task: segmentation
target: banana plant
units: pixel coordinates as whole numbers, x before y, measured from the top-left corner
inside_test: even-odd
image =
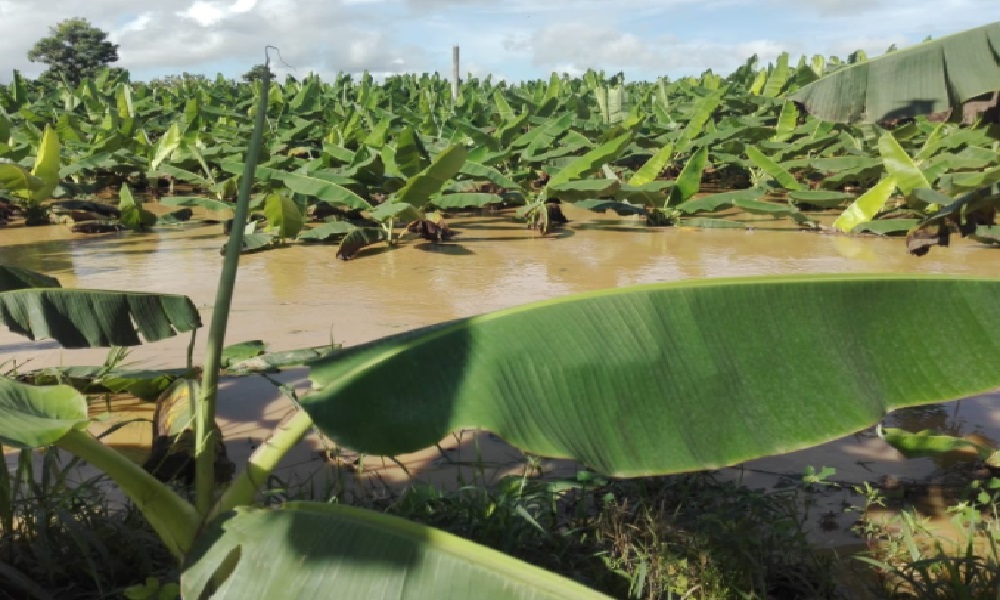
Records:
[[[58,135],[53,128],[46,126],[36,152],[34,165],[30,172],[20,166],[8,163],[0,163],[0,190],[6,191],[21,208],[25,215],[26,225],[39,225],[48,223],[48,213],[42,202],[49,199],[59,183],[60,155],[61,150]]]
[[[440,231],[448,230],[439,216],[429,216],[424,210],[426,206],[434,202],[433,198],[440,192],[447,182],[460,172],[465,164],[468,153],[463,145],[453,145],[443,151],[431,161],[416,161],[415,166],[428,162],[427,166],[414,173],[414,167],[407,168],[413,174],[400,189],[370,211],[371,218],[378,222],[382,232],[376,234],[362,231],[348,236],[342,241],[338,256],[342,258],[351,258],[362,246],[378,241],[385,240],[391,246],[397,242],[394,233],[396,221],[408,223],[408,229],[413,229],[417,223],[428,223],[425,227]]]
[[[391,455],[426,448],[458,428],[485,428],[530,453],[575,459],[609,476],[632,477],[712,468],[818,444],[874,424],[893,409],[962,397],[1000,387],[1000,372],[981,367],[982,357],[1000,353],[1000,333],[993,325],[1000,317],[1000,280],[935,276],[854,275],[698,280],[606,290],[537,303],[386,337],[310,363],[311,392],[302,398],[302,409],[280,424],[226,489],[216,489],[214,416],[222,349],[267,103],[260,102],[211,323],[200,394],[195,401],[195,500],[194,505],[86,432],[86,399],[72,388],[0,381],[0,443],[18,448],[61,447],[105,471],[138,506],[182,566],[181,587],[184,598],[328,597],[332,588],[362,598],[391,592],[409,598],[599,598],[603,596],[565,579],[435,529],[362,509],[303,501],[268,509],[254,504],[258,488],[285,453],[313,427],[359,451]],[[13,331],[36,337],[50,335],[61,343],[93,346],[135,344],[141,334],[150,341],[197,327],[196,312],[185,297],[43,288],[0,292],[0,316]],[[465,162],[464,148],[437,158],[401,197],[417,204],[443,175],[445,161],[457,172]],[[939,318],[939,306],[951,307],[946,327],[913,327]],[[572,168],[566,179],[598,162],[596,153]],[[268,96],[269,77],[263,78],[261,95]]]

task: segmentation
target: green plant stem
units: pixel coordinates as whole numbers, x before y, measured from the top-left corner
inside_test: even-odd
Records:
[[[305,411],[298,409],[292,416],[278,426],[269,439],[259,446],[250,456],[245,470],[236,478],[218,501],[209,515],[209,520],[238,506],[251,504],[260,488],[287,452],[299,442],[313,425],[312,419]]]
[[[218,433],[215,424],[215,413],[221,357],[233,294],[245,226],[249,209],[249,202],[257,160],[261,150],[266,115],[270,74],[266,73],[261,80],[261,91],[234,214],[233,224],[225,256],[208,336],[200,399],[196,407],[195,428],[195,505],[199,515],[203,517],[207,516],[213,505],[216,482],[215,473],[216,446]]]
[[[187,502],[166,485],[148,473],[139,466],[115,450],[103,444],[86,431],[72,429],[57,442],[56,446],[70,452],[107,474],[139,508],[171,553],[179,562],[183,561],[193,544],[198,528],[200,519],[193,506]]]
[[[14,512],[13,499],[14,495],[13,486],[13,482],[5,465],[0,471],[0,532],[8,535],[13,532],[14,524]],[[4,446],[0,443],[0,455],[4,455]]]
[[[194,349],[196,338],[197,328],[193,328],[192,331],[191,338],[186,351],[186,368],[188,371],[192,371],[194,367],[193,359]]]

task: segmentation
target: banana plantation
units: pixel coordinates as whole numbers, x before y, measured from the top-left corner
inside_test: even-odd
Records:
[[[291,449],[313,431],[362,454],[393,457],[432,448],[454,431],[487,430],[529,456],[568,459],[603,477],[627,479],[714,469],[823,444],[874,426],[895,410],[986,394],[1000,387],[1000,374],[988,359],[1000,353],[1000,281],[994,277],[833,273],[720,279],[689,277],[642,285],[617,285],[414,328],[348,347],[313,347],[262,356],[262,342],[224,346],[241,253],[268,251],[263,263],[294,244],[331,244],[330,256],[361,261],[417,237],[438,248],[457,234],[460,212],[523,222],[533,242],[564,227],[564,207],[620,215],[631,227],[709,230],[782,222],[782,229],[841,235],[899,236],[898,251],[922,256],[959,233],[985,252],[1000,242],[996,221],[1000,160],[996,94],[1000,88],[1000,22],[871,58],[780,57],[769,65],[752,58],[734,72],[641,83],[600,72],[519,83],[469,78],[453,97],[450,82],[438,75],[285,79],[247,84],[189,77],[142,84],[110,71],[74,86],[31,82],[16,73],[0,94],[0,214],[13,230],[42,224],[80,233],[130,231],[161,237],[200,221],[225,222],[221,271],[200,369],[192,358],[203,315],[182,288],[172,293],[63,288],[58,280],[17,265],[0,265],[0,321],[13,334],[70,348],[112,348],[103,367],[14,368],[0,378],[0,445],[28,465],[35,450],[55,447],[102,471],[134,505],[172,560],[183,598],[328,598],[334,590],[347,598],[608,598],[584,575],[570,579],[427,525],[330,500],[262,502],[261,488]],[[215,414],[228,368],[251,356],[266,368],[306,367],[310,389],[299,392],[275,382],[293,407],[240,466],[229,463]],[[157,399],[169,448],[184,445],[184,482],[128,458],[90,433],[89,404],[104,393]],[[118,370],[122,348],[184,335],[193,336],[176,369]],[[0,533],[33,512],[10,508],[22,482],[4,470],[0,478]],[[44,598],[19,568],[0,563],[0,572],[33,597]],[[294,314],[271,305],[254,307],[253,319],[285,324]],[[890,444],[914,439],[891,427],[879,433]],[[332,311],[332,294],[317,294],[314,312]]]
[[[80,231],[157,228],[192,219],[198,206],[226,219],[240,182],[254,107],[264,101],[267,109],[265,140],[254,184],[253,217],[244,241],[244,251],[257,251],[291,243],[340,242],[338,257],[349,259],[370,243],[393,244],[408,232],[436,241],[452,235],[443,215],[452,210],[516,207],[515,215],[544,234],[561,223],[560,203],[642,219],[651,226],[746,227],[731,216],[743,213],[790,220],[803,229],[823,229],[813,214],[840,213],[832,227],[843,233],[910,234],[910,250],[919,252],[942,237],[926,218],[964,195],[1000,181],[995,102],[984,101],[927,115],[884,114],[873,124],[844,124],[813,117],[801,109],[800,90],[822,76],[867,61],[862,52],[845,61],[817,56],[792,61],[787,53],[765,66],[753,58],[726,78],[710,72],[680,80],[630,83],[592,70],[579,79],[553,74],[550,80],[511,84],[484,79],[468,79],[453,100],[448,81],[436,75],[399,75],[377,84],[369,74],[326,82],[313,75],[271,86],[264,100],[259,85],[189,78],[149,84],[128,82],[126,73],[83,81],[77,88],[39,89],[16,74],[0,92],[0,182],[8,218],[19,213],[31,224],[59,220]],[[970,215],[965,232],[986,244],[999,242],[988,209]],[[118,206],[93,202],[94,194],[111,191],[119,198]],[[142,206],[143,198],[171,208],[154,214]]]

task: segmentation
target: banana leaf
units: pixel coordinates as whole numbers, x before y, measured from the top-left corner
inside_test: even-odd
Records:
[[[775,141],[786,141],[792,136],[796,128],[799,111],[793,102],[785,102],[782,107],[778,120],[775,126],[775,132],[772,139]]]
[[[358,228],[356,225],[346,221],[331,221],[309,229],[305,229],[299,233],[298,239],[307,242],[320,242],[337,239]]]
[[[251,340],[235,344],[229,345],[222,349],[220,364],[221,368],[228,368],[234,363],[242,361],[265,354],[267,350],[267,344],[262,340]]]
[[[271,177],[282,182],[293,192],[314,197],[335,205],[344,205],[354,208],[371,208],[370,204],[353,191],[328,179],[320,177],[316,174],[308,175],[275,171]]]
[[[550,200],[557,199],[568,202],[574,202],[585,199],[590,199],[614,196],[621,188],[620,182],[616,179],[585,179],[558,183],[554,185],[550,183],[546,188],[546,198]]]
[[[892,176],[888,176],[857,199],[834,221],[833,226],[843,232],[849,232],[855,229],[858,225],[872,220],[877,213],[883,208],[896,189],[896,181]]]
[[[172,176],[175,180],[193,184],[207,189],[214,185],[214,181],[209,179],[198,173],[166,163],[161,163],[155,171],[151,170],[147,172],[147,176],[152,177],[163,175]],[[242,163],[238,166],[242,170]]]
[[[30,191],[30,198],[35,201],[41,201],[49,199],[59,182],[59,173],[61,161],[61,148],[58,135],[50,126],[46,125],[37,153],[35,162],[31,175],[41,180],[43,185]]]
[[[708,147],[702,147],[691,156],[678,176],[675,185],[671,190],[666,205],[676,205],[685,202],[694,196],[699,191],[704,168],[708,160]]]
[[[274,234],[277,238],[288,239],[295,238],[304,226],[304,217],[299,207],[292,198],[283,194],[269,194],[264,201],[263,212],[267,220],[269,232]]]
[[[743,190],[737,190],[708,195],[678,204],[675,208],[679,211],[686,214],[696,214],[700,212],[715,212],[727,208],[732,207],[737,200],[757,200],[763,196],[766,190],[756,187]]]
[[[35,288],[0,292],[0,321],[13,332],[31,339],[53,339],[66,348],[125,346],[140,345],[140,335],[147,342],[155,342],[201,326],[200,316],[192,301],[187,296],[166,294],[74,289]]]
[[[954,436],[937,434],[929,430],[925,430],[914,433],[904,430],[895,428],[885,428],[880,430],[880,437],[888,444],[897,450],[907,458],[933,457],[956,451],[970,449],[985,460],[994,452],[993,448],[968,440]]]
[[[644,215],[648,214],[648,210],[646,206],[620,202],[614,200],[598,199],[586,199],[574,203],[577,207],[599,213],[606,213],[606,211],[611,210],[620,216],[625,216]]]
[[[753,163],[764,171],[769,175],[780,185],[784,188],[791,191],[800,191],[804,190],[803,185],[799,182],[784,168],[769,157],[764,154],[757,148],[751,146],[746,149],[747,156]]]
[[[212,524],[181,578],[182,595],[187,598],[210,598],[214,600],[262,598],[328,599],[334,589],[338,598],[401,598],[445,600],[471,599],[502,600],[608,599],[607,597],[552,573],[442,531],[369,510],[334,504],[289,502],[279,510],[241,509]],[[222,583],[209,597],[213,579]],[[262,561],[270,566],[262,571]]]
[[[370,215],[373,220],[382,222],[391,219],[398,219],[408,221],[421,218],[421,212],[409,204],[401,202],[384,202],[371,211]]]
[[[670,162],[673,155],[674,145],[673,143],[668,142],[646,161],[641,168],[637,170],[628,183],[633,186],[639,186],[647,184],[655,180],[664,169]]]
[[[661,206],[669,195],[670,191],[676,185],[676,181],[660,180],[656,180],[640,186],[628,184],[621,184],[618,190],[614,195],[616,200],[640,205],[651,206]]]
[[[933,190],[923,189],[917,190],[917,194],[928,202],[942,205],[939,210],[925,218],[907,234],[908,251],[913,254],[924,255],[932,245],[948,246],[950,223],[957,225],[959,232],[964,236],[976,233],[981,225],[993,225],[997,210],[1000,205],[1000,196],[991,185],[968,193],[946,204],[951,198]]]
[[[0,445],[31,449],[49,446],[65,435],[68,431],[85,427],[88,422],[87,402],[85,397],[72,387],[64,385],[50,386],[34,386],[22,384],[6,378],[0,378]]]
[[[431,196],[437,193],[444,187],[445,183],[461,171],[466,162],[468,152],[464,146],[458,145],[452,145],[436,156],[431,164],[418,173],[408,179],[405,185],[395,194],[395,202],[409,204],[415,207],[420,207],[429,202]]]
[[[923,43],[840,69],[798,90],[788,98],[802,104],[806,111],[821,119],[851,123],[871,123],[941,112],[956,108],[969,99],[1000,88],[1000,56],[996,49],[1000,47],[1000,21]]]
[[[895,408],[956,399],[1000,387],[1000,371],[983,367],[983,358],[1000,353],[1000,330],[993,326],[1000,317],[1000,280],[926,276],[838,275],[689,281],[595,292],[542,302],[408,332],[345,350],[334,358],[317,361],[309,374],[314,388],[301,402],[319,428],[338,442],[364,453],[395,455],[429,447],[452,431],[465,428],[485,428],[525,451],[544,456],[574,458],[608,476],[637,476],[713,468],[822,443],[872,425]],[[913,323],[936,322],[942,306],[949,307],[946,327],[914,328]]]
[[[951,194],[956,194],[973,191],[995,184],[1000,182],[1000,166],[978,172],[966,173],[954,173],[942,177],[940,183],[940,187]]]
[[[265,232],[255,232],[245,233],[242,238],[242,243],[240,251],[241,254],[250,254],[260,252],[274,248],[276,237],[273,233]],[[221,253],[224,253],[228,242],[221,248]]]
[[[805,158],[786,161],[781,163],[782,168],[788,170],[807,167],[825,174],[829,174],[862,169],[881,167],[881,160],[865,156],[839,156],[826,158]]]
[[[29,288],[59,288],[61,285],[58,280],[43,274],[18,267],[9,265],[0,265],[0,292]]]
[[[588,152],[574,160],[551,177],[546,188],[552,188],[579,179],[589,173],[599,170],[602,164],[609,162],[618,157],[631,142],[632,134],[628,133],[617,137]]]
[[[778,57],[774,68],[769,75],[761,93],[763,97],[777,98],[786,85],[792,74],[792,71],[789,65],[789,52],[782,52]]]
[[[235,360],[226,366],[229,371],[242,373],[255,372],[276,372],[285,367],[302,366],[313,360],[332,355],[340,350],[341,346],[337,344],[308,348],[267,353],[239,360]]]
[[[192,207],[196,206],[213,211],[224,211],[233,212],[235,208],[234,204],[208,198],[200,197],[163,197],[158,202],[163,205],[173,206]]]
[[[182,140],[181,132],[178,124],[175,121],[168,129],[164,135],[160,138],[155,147],[153,153],[153,157],[150,162],[149,171],[156,172],[164,161],[179,147]]]
[[[895,178],[898,187],[904,196],[910,196],[914,189],[921,188],[931,188],[931,183],[917,165],[902,148],[894,136],[890,133],[885,133],[878,139],[878,149],[888,174]]]
[[[175,380],[180,377],[191,376],[192,372],[185,368],[149,370],[135,370],[114,368],[110,369],[106,366],[75,366],[73,367],[56,367],[44,368],[24,373],[22,381],[36,385],[53,385],[64,383],[88,394],[101,393],[126,393],[148,401],[153,401]]]
[[[0,163],[0,188],[9,192],[22,192],[26,195],[30,195],[31,192],[42,189],[45,184],[41,179],[33,175],[26,169],[16,164],[4,163]]]
[[[173,226],[189,221],[193,215],[193,211],[188,208],[183,208],[164,214],[156,215],[154,225],[159,226]]]
[[[118,208],[120,212],[119,220],[125,227],[132,231],[142,231],[147,229],[157,223],[157,216],[146,210],[139,204],[137,204],[128,187],[128,183],[123,183],[120,191]]]
[[[502,188],[519,190],[522,189],[518,183],[503,173],[490,166],[477,163],[467,160],[460,172],[463,174],[476,179],[485,179],[497,185]]]
[[[397,135],[396,144],[394,151],[390,149],[387,151],[392,152],[393,162],[402,175],[406,177],[414,177],[430,165],[431,161],[430,157],[419,137],[411,126],[407,126]]]
[[[445,209],[456,209],[474,207],[482,207],[494,204],[500,204],[504,201],[499,195],[490,193],[464,192],[466,193],[451,193],[434,195],[429,203],[438,208]]]
[[[337,258],[345,261],[354,258],[363,248],[387,239],[387,233],[382,227],[356,227],[347,233],[342,239],[336,254]]]
[[[734,201],[733,206],[749,214],[770,216],[776,219],[783,217],[790,217],[797,222],[803,223],[808,222],[808,218],[799,211],[794,205],[787,203],[766,202],[744,198],[739,198]]]
[[[696,103],[692,110],[690,119],[681,134],[676,147],[679,150],[688,150],[688,145],[700,135],[707,125],[713,123],[711,118],[714,112],[721,102],[725,90],[723,89],[704,97]]]

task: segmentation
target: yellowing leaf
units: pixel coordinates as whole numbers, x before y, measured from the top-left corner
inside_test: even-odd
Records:
[[[834,221],[833,226],[843,232],[851,232],[857,225],[871,220],[882,208],[891,196],[897,185],[894,177],[888,176],[860,197],[853,203]]]

